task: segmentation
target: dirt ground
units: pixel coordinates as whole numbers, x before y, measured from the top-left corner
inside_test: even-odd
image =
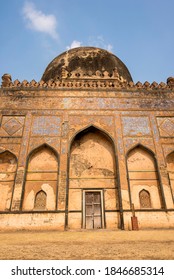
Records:
[[[136,259],[141,260],[145,259],[158,260],[174,260],[174,230],[159,230],[125,231],[111,231],[99,230],[97,231],[81,231],[77,232],[71,231],[64,232],[50,231],[41,231],[43,232],[33,231],[5,232],[0,232],[0,259],[2,260],[6,259],[11,260],[18,259],[27,260],[98,260],[134,260]]]

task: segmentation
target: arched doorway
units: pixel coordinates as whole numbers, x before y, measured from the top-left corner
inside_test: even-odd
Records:
[[[69,160],[69,175],[68,210],[68,227],[73,228],[97,229],[102,228],[118,228],[119,212],[118,214],[119,206],[119,202],[117,188],[117,178],[115,154],[115,148],[112,139],[105,133],[99,129],[93,126],[91,126],[86,129],[78,133],[74,138],[71,144]]]

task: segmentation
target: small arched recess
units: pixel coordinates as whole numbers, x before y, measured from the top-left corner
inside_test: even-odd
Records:
[[[27,162],[27,167],[25,183],[24,191],[23,204],[22,209],[27,211],[36,210],[42,211],[45,210],[56,210],[58,188],[57,184],[58,180],[58,156],[56,152],[53,148],[46,144],[44,144],[33,151],[29,154]],[[42,207],[36,207],[39,203],[39,199],[43,199],[43,203],[46,205]]]
[[[119,209],[119,195],[117,189],[117,172],[115,148],[112,138],[106,133],[94,126],[90,126],[76,134],[71,143],[69,155],[69,182],[67,211],[69,211],[68,220],[68,227],[73,228],[78,228],[82,227],[88,229],[105,228],[103,227],[112,228],[119,227],[118,222],[118,212],[115,211]]]
[[[34,208],[36,210],[46,210],[47,194],[42,190],[41,190],[37,192],[35,197]]]
[[[1,153],[0,154],[0,211],[9,211],[11,207],[12,198],[13,194],[15,180],[17,165],[17,159],[15,155],[9,151],[5,151]]]
[[[129,185],[130,201],[131,205],[133,203],[136,209],[146,208],[142,201],[144,197],[149,195],[150,203],[147,205],[151,206],[147,208],[153,208],[157,209],[161,208],[161,198],[160,183],[159,176],[157,168],[156,160],[153,152],[147,148],[139,144],[131,149],[128,153],[127,156],[128,181]],[[141,206],[144,205],[144,207]]]
[[[139,194],[140,206],[142,209],[151,208],[151,200],[150,193],[146,190],[144,189],[140,191]]]

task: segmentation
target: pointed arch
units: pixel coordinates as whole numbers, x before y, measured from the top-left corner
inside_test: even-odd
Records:
[[[55,148],[50,145],[46,143],[42,143],[44,144],[39,145],[30,151],[27,157],[26,165],[27,163],[27,166],[29,162],[29,158],[30,160],[33,155],[34,157],[34,154],[38,152],[38,151],[44,149],[42,148],[46,148],[53,152],[55,156],[58,160],[59,162],[59,155]]]
[[[8,150],[7,150],[0,152],[0,211],[9,211],[11,207],[13,193],[17,167],[17,157],[13,153]]]
[[[155,169],[156,169],[156,161],[155,154],[148,148],[141,144],[138,144],[133,147],[127,152],[127,157],[126,155],[128,162],[128,170],[129,168],[129,158],[133,156],[134,153],[137,153],[138,150],[140,154],[141,153],[145,155],[146,158],[147,156],[145,163],[141,165],[140,164],[135,167],[141,170],[142,170],[142,166],[145,168],[148,170]],[[144,158],[140,156],[139,161],[144,160]]]
[[[149,208],[153,207],[151,205],[151,199],[150,194],[147,190],[143,189],[139,192],[140,208]]]
[[[90,170],[90,174],[92,168],[96,168],[93,165],[89,166],[91,161],[93,161],[95,157],[100,157],[100,161],[101,159],[101,153],[103,149],[104,141],[106,141],[106,150],[112,155],[110,160],[104,162],[104,155],[102,155],[104,165],[114,165],[115,163],[115,159],[113,150],[115,151],[114,143],[110,136],[107,133],[100,129],[95,126],[91,125],[77,133],[76,134],[71,142],[70,149],[70,157],[73,153],[73,150],[78,148],[82,144],[83,148],[87,149],[87,151],[85,155],[84,156],[88,163],[86,162],[87,165],[85,169],[84,162],[81,162],[81,166],[83,165],[84,172],[85,170]],[[96,153],[95,149],[95,145],[97,145],[96,150],[98,147],[98,153]],[[80,152],[84,154],[84,150],[79,149],[79,153]],[[113,166],[108,166],[108,170],[109,172],[109,168],[114,169]],[[70,172],[71,170],[71,163],[70,165]],[[102,145],[100,145],[100,142],[102,142]],[[87,152],[91,151],[91,154]],[[80,160],[78,156],[78,161]],[[99,168],[102,169],[102,166]],[[88,144],[87,142],[89,142],[89,146]],[[97,162],[95,162],[96,166]]]
[[[9,156],[10,154],[12,158],[13,157],[17,163],[18,159],[17,161],[17,156],[11,151],[7,149],[6,151],[6,149],[1,151],[0,152],[0,156],[1,156],[5,153],[9,154]]]
[[[34,207],[35,210],[46,210],[47,195],[46,192],[45,192],[42,190],[41,190],[37,192],[35,196]]]
[[[145,151],[146,151],[150,154],[155,158],[156,158],[155,153],[148,147],[147,147],[144,145],[140,143],[138,143],[136,144],[129,149],[126,154],[126,157],[128,157],[130,152],[136,148],[140,148]]]
[[[49,206],[47,210],[56,210],[58,191],[58,177],[59,163],[59,159],[57,151],[48,144],[45,143],[32,150],[29,154],[27,158],[27,163],[25,183],[22,208],[24,210],[35,210],[35,200],[36,194],[40,192],[41,190],[45,192],[47,196],[47,201]]]
[[[107,221],[107,211],[115,211],[122,208],[121,194],[118,182],[118,168],[115,143],[113,139],[106,131],[92,124],[80,130],[71,138],[69,146],[69,152],[68,171],[69,175],[67,189],[66,212],[66,219],[65,224],[68,225],[68,211],[81,211],[81,214],[84,220],[83,211],[83,206],[85,195],[83,193],[83,203],[81,203],[81,194],[88,189],[90,193],[95,191],[94,196],[92,193],[90,197],[94,197],[99,189],[98,196],[101,191],[101,195],[104,199],[103,203],[104,207],[102,211],[105,211],[106,220],[102,223],[109,226],[110,220]],[[123,220],[121,216],[121,227],[123,229]],[[74,201],[77,201],[77,197],[79,197],[77,204],[75,205]],[[80,221],[81,222],[84,226],[84,221]]]
[[[173,200],[174,202],[174,151],[173,151],[169,153],[166,157],[167,168],[169,179],[171,190]]]
[[[127,160],[127,164],[128,180],[129,190],[130,204],[134,204],[136,208],[142,208],[140,202],[139,204],[140,199],[139,195],[142,188],[149,192],[152,200],[153,200],[151,204],[155,208],[161,208],[163,204],[162,201],[163,197],[163,193],[161,189],[160,179],[159,174],[156,158],[154,152],[149,149],[141,144],[137,144],[128,151],[126,156]],[[149,208],[151,207],[146,207]]]
[[[109,139],[109,140],[112,144],[114,147],[115,149],[115,144],[114,140],[110,134],[106,131],[101,128],[100,128],[95,125],[91,124],[87,126],[82,128],[75,133],[70,140],[69,148],[69,152],[70,151],[73,141],[82,134],[84,134],[91,130],[96,130],[104,134],[102,135],[106,135],[104,136]]]

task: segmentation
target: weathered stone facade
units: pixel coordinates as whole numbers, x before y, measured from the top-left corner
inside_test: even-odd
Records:
[[[166,83],[134,83],[126,66],[115,56],[107,51],[96,48],[82,47],[65,52],[53,60],[48,66],[40,82],[33,81],[13,82],[10,75],[6,74],[2,77],[2,85],[0,89],[0,229],[55,229],[59,230],[70,229],[95,229],[99,228],[116,229],[130,229],[133,205],[139,228],[174,228],[174,78],[169,78]]]

